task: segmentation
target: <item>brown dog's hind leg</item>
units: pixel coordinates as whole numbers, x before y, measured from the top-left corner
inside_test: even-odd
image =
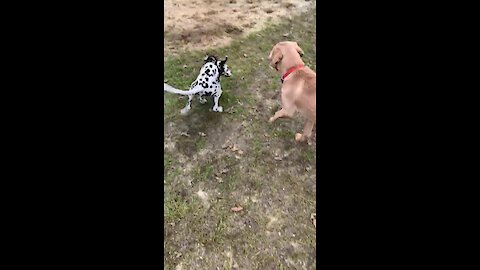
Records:
[[[271,123],[278,119],[278,118],[287,117],[291,118],[292,117],[294,113],[294,109],[287,110],[284,108],[282,108],[282,109],[276,112],[274,116],[269,119],[270,124]]]
[[[304,142],[306,139],[311,137],[314,124],[314,121],[308,119],[304,127],[303,134],[297,133],[295,135],[295,140],[298,142]]]

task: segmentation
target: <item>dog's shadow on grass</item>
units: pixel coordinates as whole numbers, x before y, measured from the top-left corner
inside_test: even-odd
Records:
[[[177,145],[178,151],[187,156],[190,157],[197,153],[204,148],[205,144],[208,139],[207,135],[216,130],[218,127],[223,125],[223,113],[214,112],[203,106],[198,106],[201,108],[194,108],[186,115],[184,115],[179,119],[178,126],[182,134],[179,138]]]

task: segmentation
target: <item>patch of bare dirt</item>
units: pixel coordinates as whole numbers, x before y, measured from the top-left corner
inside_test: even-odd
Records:
[[[277,22],[283,17],[291,17],[306,10],[313,5],[314,1],[298,0],[208,0],[164,0],[164,54],[171,54],[179,51],[195,49],[201,49],[217,47],[226,45],[234,39],[248,34],[261,29],[267,21]]]

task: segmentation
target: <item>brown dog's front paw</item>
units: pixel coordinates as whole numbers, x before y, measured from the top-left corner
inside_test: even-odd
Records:
[[[305,136],[301,135],[303,134],[297,133],[295,135],[295,141],[300,142],[306,141],[305,140]]]
[[[273,118],[272,116],[269,120],[269,123],[273,123],[275,120],[274,116]]]

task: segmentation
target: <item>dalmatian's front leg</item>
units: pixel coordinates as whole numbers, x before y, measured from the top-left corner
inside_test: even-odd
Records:
[[[218,103],[222,93],[223,92],[219,91],[215,93],[213,98],[214,100],[214,105],[212,109],[215,112],[222,112],[223,110],[223,109]]]
[[[181,114],[184,115],[185,115],[190,111],[193,97],[193,95],[189,95],[188,97],[189,99],[185,107],[181,110]]]

